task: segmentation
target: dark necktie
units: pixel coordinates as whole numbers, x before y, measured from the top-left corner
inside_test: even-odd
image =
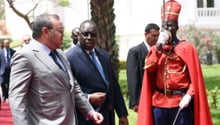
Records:
[[[69,80],[70,78],[68,72],[66,68],[61,59],[59,59],[60,61],[59,63],[58,59],[59,57],[56,51],[56,50],[52,51],[51,51],[49,55],[50,55],[59,68],[64,71],[64,72],[68,78]],[[61,63],[64,65],[59,64]]]
[[[64,70],[60,63],[58,61],[58,57],[56,51],[51,51],[49,55],[51,56],[54,61],[60,69]]]
[[[107,84],[106,78],[102,67],[100,63],[98,61],[96,57],[94,52],[92,51],[90,51],[90,54],[92,58],[92,60],[97,68],[98,70],[105,82]]]
[[[10,64],[10,50],[8,49],[6,49],[6,59],[5,59],[7,64]]]

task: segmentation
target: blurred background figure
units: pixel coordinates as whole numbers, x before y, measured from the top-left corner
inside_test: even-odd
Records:
[[[26,35],[23,35],[21,43],[21,47],[25,46],[25,45],[30,43],[31,39],[31,36],[28,34],[24,34]]]
[[[0,110],[1,110],[1,102],[2,102],[2,87],[1,88],[2,80],[0,79]],[[3,42],[2,41],[0,41],[0,51],[3,48]],[[1,60],[0,60],[0,65],[1,65]],[[2,78],[0,77],[0,78]]]
[[[15,52],[15,50],[11,48],[10,47],[10,43],[8,39],[4,39],[6,40],[3,40],[3,47],[0,51],[0,61],[1,59],[0,68],[0,81],[2,89],[2,96],[3,102],[8,102],[8,96],[9,80],[11,68],[10,63],[11,58]]]
[[[4,47],[3,42],[4,41],[0,41],[0,49],[2,49]]]
[[[77,27],[73,28],[72,32],[71,37],[73,41],[73,43],[75,46],[78,42],[79,28],[80,27]]]
[[[144,71],[145,58],[148,52],[149,51],[150,51],[151,46],[155,45],[158,39],[159,33],[160,35],[159,31],[160,29],[158,25],[153,23],[149,23],[145,28],[144,32],[145,40],[139,44],[129,49],[126,66],[127,80],[129,91],[129,108],[136,112],[138,111],[139,100],[142,86],[142,82]]]

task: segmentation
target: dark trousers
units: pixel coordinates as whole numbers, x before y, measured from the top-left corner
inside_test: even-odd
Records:
[[[3,83],[1,84],[2,90],[3,101],[8,98],[9,85],[10,75],[10,68],[6,68],[4,73],[3,76]]]
[[[173,125],[174,120],[178,111],[178,107],[176,108],[163,108],[153,107],[153,113],[154,121],[154,125]],[[181,110],[175,123],[175,125],[193,125],[193,107],[192,109],[193,104],[190,104],[189,106]]]
[[[8,98],[8,84],[7,83],[3,83],[1,84],[2,92],[3,101]]]

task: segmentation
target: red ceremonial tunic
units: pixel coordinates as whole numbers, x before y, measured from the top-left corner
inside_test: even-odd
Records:
[[[158,107],[169,108],[178,107],[179,103],[182,98],[182,95],[178,94],[174,95],[169,95],[164,92],[165,93],[158,92],[157,89],[164,90],[164,91],[169,90],[187,90],[187,93],[191,95],[193,98],[194,92],[189,76],[189,73],[187,67],[185,63],[177,54],[173,52],[168,55],[166,55],[163,53],[159,53],[153,54],[151,51],[151,54],[150,52],[146,61],[146,65],[150,65],[151,66],[146,69],[148,73],[149,72],[155,72],[157,77],[156,80],[155,85],[155,89],[153,90],[152,105]]]

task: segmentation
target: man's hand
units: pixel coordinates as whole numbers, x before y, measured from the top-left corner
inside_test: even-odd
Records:
[[[133,110],[134,112],[138,112],[138,105],[134,105]]]
[[[119,125],[129,125],[128,121],[127,116],[123,116],[119,118]]]
[[[103,115],[95,111],[91,111],[90,113],[89,111],[88,118],[88,119],[92,120],[95,124],[101,124],[102,123],[104,119]]]
[[[188,106],[192,98],[189,94],[185,94],[187,95],[184,95],[179,104],[179,108],[182,110],[184,108]]]
[[[102,105],[105,100],[106,96],[105,98],[106,94],[107,93],[99,92],[94,92],[96,93],[89,94],[89,100],[92,105],[94,105],[98,106]]]

